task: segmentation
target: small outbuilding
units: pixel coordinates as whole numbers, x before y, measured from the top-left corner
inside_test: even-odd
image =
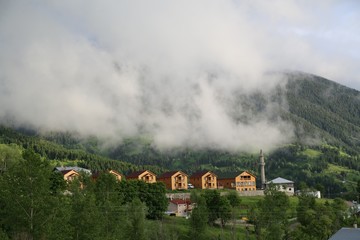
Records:
[[[267,188],[270,184],[273,184],[276,188],[279,191],[284,192],[288,195],[294,195],[294,182],[280,177],[279,177],[267,182],[266,184]]]
[[[169,201],[168,210],[168,212],[175,213],[176,216],[186,217],[187,215],[188,217],[191,212],[193,207],[193,205],[190,200],[191,199],[173,199]]]

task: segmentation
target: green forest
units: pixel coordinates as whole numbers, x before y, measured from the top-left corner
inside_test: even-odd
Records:
[[[135,240],[158,239],[236,239],[327,239],[342,226],[350,226],[359,221],[340,197],[331,200],[317,199],[305,193],[298,197],[289,197],[282,192],[277,191],[271,184],[263,197],[240,197],[235,191],[195,190],[191,192],[191,200],[195,205],[189,219],[165,216],[168,200],[165,195],[165,185],[161,183],[148,184],[142,181],[117,181],[113,175],[104,172],[95,180],[85,174],[71,182],[65,182],[61,173],[54,171],[48,160],[30,150],[20,151],[13,149],[11,158],[2,169],[0,176],[0,239],[131,239]],[[244,217],[248,218],[240,222]]]

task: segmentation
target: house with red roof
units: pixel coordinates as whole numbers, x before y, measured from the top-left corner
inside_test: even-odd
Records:
[[[80,175],[79,173],[74,170],[70,169],[72,170],[63,170],[59,172],[63,175],[65,181],[70,182],[72,181]]]
[[[256,189],[256,176],[251,173],[247,171],[243,171],[242,173],[236,172],[231,173],[225,172],[227,173],[217,173],[218,177],[217,179],[218,187],[219,188],[223,188],[234,189],[238,191],[255,191]]]
[[[172,172],[167,172],[158,177],[157,180],[165,183],[166,188],[172,190],[181,190],[188,189],[188,175],[181,171],[170,171]]]
[[[92,179],[96,180],[100,175],[104,173],[108,173],[114,176],[117,181],[121,181],[123,177],[122,174],[114,170],[110,170],[112,169],[109,170],[100,172],[94,172],[92,175]]]
[[[144,170],[140,171],[134,172],[126,176],[126,179],[129,180],[139,180],[143,181],[147,183],[155,183],[156,181],[156,176],[155,174],[148,170]]]
[[[168,207],[167,212],[171,214],[175,214],[176,216],[180,216],[184,217],[189,216],[195,204],[191,203],[190,199],[170,199]]]
[[[217,175],[214,173],[210,171],[200,171],[195,173],[190,176],[190,180],[191,184],[193,184],[195,188],[204,189],[216,189],[217,187]]]

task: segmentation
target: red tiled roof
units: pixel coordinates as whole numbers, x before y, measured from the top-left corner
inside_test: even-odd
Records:
[[[187,176],[188,176],[187,174],[181,171],[169,171],[171,172],[166,172],[162,174],[162,175],[158,177],[158,179],[165,178],[169,178],[174,175],[174,174],[178,172]]]
[[[146,171],[147,170],[141,170],[143,171],[139,171],[133,172],[126,176],[126,178],[136,178],[140,175]]]
[[[143,171],[139,171],[133,172],[126,176],[126,178],[139,178],[137,177],[147,171],[148,172],[151,174],[154,174],[152,175],[156,176],[155,174],[148,170],[141,170]]]
[[[183,204],[189,204],[187,205],[191,204],[191,203],[190,199],[184,199],[186,200],[182,199],[174,199],[170,200],[170,202],[176,204],[176,205]]]
[[[98,178],[101,173],[102,172],[96,171],[98,172],[93,172],[92,174],[92,178]]]
[[[205,171],[200,171],[193,174],[192,174],[190,178],[199,178],[203,176],[205,174],[209,172],[212,174],[214,174],[216,177],[216,174],[210,171],[204,170]]]
[[[73,171],[73,170],[62,170],[62,171],[60,171],[64,175],[67,174],[69,172]],[[74,172],[75,172],[75,171]]]
[[[244,173],[246,173],[254,177],[255,179],[256,177],[256,176],[250,172],[248,171],[243,171],[240,175]]]

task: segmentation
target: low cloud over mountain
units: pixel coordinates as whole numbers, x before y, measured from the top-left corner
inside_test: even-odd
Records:
[[[160,149],[181,146],[206,147],[229,149],[269,148],[288,141],[293,137],[293,127],[278,117],[279,109],[287,109],[286,100],[278,101],[270,98],[276,87],[283,84],[283,75],[268,73],[286,70],[302,70],[334,79],[358,89],[360,70],[355,64],[360,57],[353,53],[358,51],[359,14],[356,1],[343,3],[332,1],[324,3],[289,1],[273,1],[269,4],[262,1],[180,1],[174,2],[158,1],[4,1],[0,4],[0,117],[2,122],[31,127],[45,131],[75,131],[85,135],[94,134],[112,142],[140,134],[150,136]],[[254,101],[260,93],[266,98]]]

